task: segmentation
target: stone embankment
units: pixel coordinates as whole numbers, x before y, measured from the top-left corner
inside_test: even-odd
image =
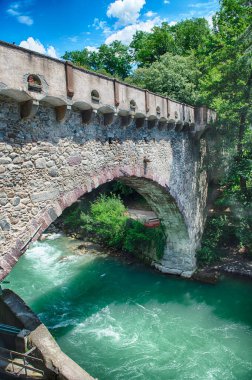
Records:
[[[218,280],[221,274],[227,274],[235,276],[243,277],[248,279],[252,279],[252,260],[250,257],[242,255],[238,253],[232,253],[222,258],[217,262],[211,265],[207,265],[203,268],[197,270],[193,275],[193,279],[203,282],[210,283],[216,283]]]

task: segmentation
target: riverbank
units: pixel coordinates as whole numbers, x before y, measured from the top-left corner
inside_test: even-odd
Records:
[[[252,280],[252,259],[245,253],[239,252],[239,250],[232,247],[226,247],[223,256],[221,257],[212,264],[208,264],[197,269],[192,278],[194,280],[207,283],[211,283],[213,284],[217,282],[222,274],[226,274],[234,276],[243,277]],[[75,249],[76,254],[85,254],[90,253],[96,255],[100,255],[104,254],[116,257],[120,260],[130,265],[141,263],[146,265],[150,265],[150,260],[146,260],[146,257],[141,257],[109,247],[103,244],[92,241],[88,239],[80,239],[79,233],[69,232],[63,226],[63,224],[58,222],[57,225],[52,224],[44,235],[43,233],[41,240],[45,239],[52,233],[62,233],[71,238],[78,240],[80,244],[77,245]],[[153,271],[158,271],[154,268],[153,266]]]
[[[244,277],[252,280],[252,259],[249,255],[245,253],[239,252],[239,250],[232,247],[225,247],[226,254],[221,257],[212,264],[206,265],[198,269],[194,276],[195,279],[200,279],[204,280],[204,277],[207,281],[208,277],[210,281],[216,281],[220,275],[224,273],[226,274],[230,274],[235,276]]]

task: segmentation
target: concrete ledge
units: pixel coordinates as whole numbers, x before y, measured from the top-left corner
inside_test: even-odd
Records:
[[[185,271],[177,269],[170,268],[158,263],[153,262],[152,265],[161,272],[166,274],[177,275],[178,275],[185,278],[191,278],[195,270],[191,270]]]
[[[70,380],[93,380],[95,379],[91,376],[76,363],[65,354],[62,351],[46,327],[39,319],[36,315],[25,303],[19,296],[9,289],[3,290],[3,295],[0,299],[0,312],[1,322],[10,323],[15,326],[32,331],[28,337],[28,344],[31,346],[36,346],[37,355],[43,360],[45,366],[44,371],[46,373],[47,379]]]

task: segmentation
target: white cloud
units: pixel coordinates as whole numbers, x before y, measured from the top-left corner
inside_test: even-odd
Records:
[[[88,51],[93,52],[97,52],[98,50],[99,49],[93,46],[87,46],[85,47]]]
[[[170,0],[164,0],[164,4],[169,4],[170,2]]]
[[[107,11],[107,16],[109,17],[113,17],[119,19],[115,26],[124,26],[135,23],[138,19],[139,18],[141,9],[142,9],[146,2],[145,0],[116,0],[116,1],[110,4]]]
[[[205,18],[208,22],[211,28],[213,26],[213,22],[212,18],[215,13],[219,7],[219,3],[218,0],[209,0],[206,2],[200,2],[190,3],[188,6],[191,8],[189,12],[181,14],[180,13],[180,17],[181,19],[200,18]]]
[[[153,17],[157,15],[157,13],[152,11],[149,11],[145,13],[145,16],[149,18]]]
[[[9,8],[9,10],[8,8],[6,12],[10,15],[13,16],[18,16],[19,14],[19,12],[12,8]]]
[[[17,20],[19,22],[26,25],[31,26],[33,23],[34,22],[32,18],[27,13],[22,11],[22,6],[26,6],[30,4],[30,1],[26,0],[27,1],[23,1],[23,4],[21,1],[13,3],[10,6],[7,10],[6,12],[11,16],[15,17]]]
[[[125,44],[129,44],[131,41],[134,34],[139,30],[149,32],[154,26],[161,25],[162,22],[167,21],[164,19],[159,18],[161,17],[155,17],[154,19],[148,20],[145,22],[138,22],[134,24],[130,25],[127,26],[120,30],[113,33],[109,36],[107,38],[105,42],[107,44],[109,44],[116,40],[120,40],[121,42]]]
[[[219,6],[219,4],[218,0],[210,0],[207,2],[198,2],[189,4],[189,7],[193,9],[190,12],[190,16],[193,17],[204,17],[208,22],[210,27],[213,27],[213,17],[215,13]]]
[[[78,36],[74,36],[72,37],[68,37],[68,40],[72,43],[76,43],[78,40]]]
[[[214,13],[218,8],[219,7],[219,3],[218,0],[210,0],[207,2],[201,2],[193,3],[189,4],[189,7],[193,9],[189,11],[188,14],[189,17],[209,17],[209,15]]]
[[[21,23],[29,26],[33,24],[33,19],[29,16],[23,15],[21,15],[17,17],[18,21]]]
[[[48,48],[45,48],[43,44],[37,39],[36,40],[32,37],[30,37],[26,40],[24,40],[18,45],[24,48],[38,52],[42,54],[45,54],[51,57],[56,58],[57,58],[57,54],[55,48],[52,46],[48,46]]]
[[[50,45],[47,49],[46,52],[46,54],[50,56],[50,57],[57,58],[58,58],[57,55],[56,51],[54,47]]]
[[[108,35],[111,31],[111,30],[108,26],[106,22],[106,21],[99,20],[98,18],[95,18],[93,23],[92,26],[97,30],[102,30],[103,34]]]
[[[193,8],[204,9],[202,8],[207,9],[215,7],[218,2],[216,0],[212,0],[207,2],[203,2],[193,3],[189,4],[189,7]]]
[[[177,24],[177,21],[171,21],[170,23],[169,21],[169,26],[173,26]]]
[[[211,12],[206,16],[205,17],[205,18],[207,21],[211,29],[212,27],[213,29],[213,17],[215,13],[216,12]]]

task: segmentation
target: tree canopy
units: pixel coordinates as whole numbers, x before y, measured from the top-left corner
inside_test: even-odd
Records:
[[[105,74],[105,75],[109,75],[123,79],[130,75],[131,69],[132,59],[132,55],[130,49],[119,41],[114,41],[109,45],[103,44],[95,51],[89,51],[86,47],[81,51],[66,52],[63,57],[66,60],[70,60],[75,64],[79,66]]]
[[[160,60],[156,61],[149,66],[136,69],[127,81],[141,87],[146,88],[153,92],[158,93],[164,96],[167,96],[179,101],[194,104],[196,101],[198,96],[197,89],[198,78],[200,73],[196,65],[195,56],[188,56],[174,55],[171,53],[166,53],[160,57]]]

